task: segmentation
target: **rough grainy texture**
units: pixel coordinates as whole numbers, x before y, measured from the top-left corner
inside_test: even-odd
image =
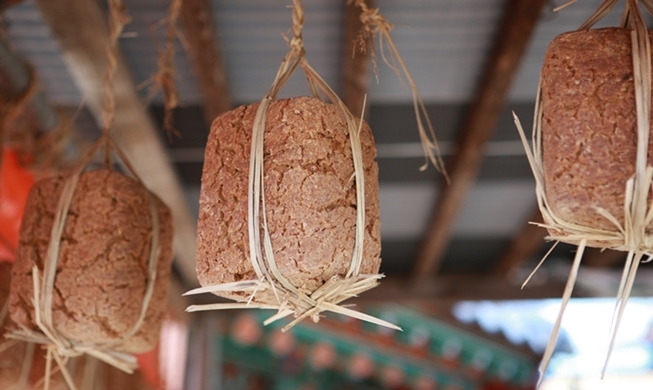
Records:
[[[569,222],[584,226],[615,231],[616,227],[595,211],[596,206],[605,209],[623,223],[624,190],[626,181],[634,174],[636,155],[636,115],[630,30],[615,28],[571,32],[558,36],[550,45],[545,58],[542,73],[542,106],[543,112],[542,133],[546,196],[550,207],[556,215]],[[649,144],[648,163],[652,163],[651,153],[652,137]]]
[[[60,333],[71,340],[83,343],[101,343],[120,339],[121,335],[128,331],[138,318],[146,285],[148,260],[151,237],[151,221],[147,190],[135,180],[114,171],[100,170],[84,173],[78,183],[68,215],[61,243],[53,300],[53,323]],[[49,241],[55,212],[64,181],[62,175],[37,182],[30,192],[21,228],[17,259],[12,272],[10,307],[11,317],[17,324],[34,328],[33,307],[32,268],[35,263],[41,271]],[[160,223],[160,253],[158,259],[155,291],[143,325],[135,335],[114,349],[132,353],[140,353],[153,348],[157,340],[164,315],[172,252],[172,231],[170,211],[157,197],[156,200]]]
[[[268,113],[264,146],[264,184],[268,223],[276,261],[281,272],[293,285],[311,292],[335,275],[344,276],[350,266],[355,237],[356,193],[351,149],[345,120],[332,104],[325,103],[313,98],[301,97],[272,102]],[[247,195],[251,131],[258,103],[228,111],[214,120],[207,144],[202,179],[198,233],[197,271],[200,283],[206,285],[256,279],[256,275],[250,263],[247,227]],[[365,178],[366,226],[364,257],[361,273],[377,273],[380,265],[380,231],[376,153],[369,125],[364,124],[361,133]],[[273,298],[259,293],[256,298],[260,301]],[[222,294],[229,298],[242,299],[244,295]]]

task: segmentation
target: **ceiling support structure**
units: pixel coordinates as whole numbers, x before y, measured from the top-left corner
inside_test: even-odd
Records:
[[[537,225],[539,223],[543,223],[542,215],[537,205],[526,222],[514,237],[503,253],[499,258],[495,266],[494,273],[498,276],[508,277],[512,271],[520,266],[525,261],[532,257],[542,248],[545,243],[544,239],[547,235],[547,230]]]
[[[21,60],[15,55],[4,41],[0,38],[0,97],[2,101],[9,101],[28,90],[32,81],[29,79],[36,76],[26,63]],[[38,88],[28,103],[30,114],[34,117],[28,123],[35,128],[32,130],[38,133],[52,131],[57,125],[59,120],[57,112],[48,104],[43,94],[42,94]],[[72,157],[72,153],[67,153]]]
[[[512,82],[539,17],[546,0],[508,0],[506,5],[489,59],[485,66],[481,80],[468,114],[460,130],[455,152],[447,169],[450,179],[450,185],[443,184],[430,223],[413,267],[412,273],[415,278],[421,278],[438,273],[452,233],[452,228],[468,193],[474,184],[484,153],[484,148],[497,123]]]
[[[424,303],[429,304],[435,301],[488,300],[533,299],[559,298],[564,290],[565,280],[549,280],[545,283],[531,284],[522,289],[519,283],[507,283],[504,277],[482,274],[457,274],[455,275],[444,275],[436,277],[427,277],[417,280],[407,277],[390,277],[384,278],[379,286],[363,293],[351,302],[359,304],[389,302],[398,303]],[[579,294],[580,289],[574,293]]]
[[[620,263],[625,263],[628,252],[626,252],[607,249],[602,250],[601,248],[586,248],[582,262],[582,264],[591,267],[613,267]]]
[[[361,48],[359,39],[363,25],[360,19],[361,11],[359,7],[347,0],[343,1],[343,25],[344,33],[342,45],[341,60],[341,82],[340,87],[342,100],[346,106],[354,116],[365,118],[369,105],[363,106],[368,89],[368,69],[369,57],[366,51],[371,49],[367,47]],[[365,0],[366,5],[370,8],[373,8],[373,0]]]
[[[200,91],[202,95],[202,104],[206,123],[209,127],[217,115],[232,109],[232,103],[227,81],[226,71],[223,63],[221,46],[216,38],[216,31],[213,26],[211,7],[208,0],[183,0],[181,10],[180,17],[184,30],[191,62],[193,66]]]
[[[171,208],[175,238],[176,265],[188,287],[198,285],[195,270],[196,224],[192,217],[179,180],[169,161],[153,120],[148,114],[140,98],[124,60],[118,54],[116,71],[114,79],[114,92],[116,104],[114,125],[112,131],[112,138],[124,152],[147,188],[161,198]],[[105,96],[103,84],[107,66],[106,50],[108,39],[107,21],[97,2],[85,0],[36,0],[35,3],[59,44],[69,71],[100,128],[102,127]]]
[[[494,270],[495,275],[500,276],[507,277],[525,261],[537,254],[545,245],[549,246],[552,243],[548,243],[544,240],[548,234],[546,229],[536,225],[543,222],[542,215],[537,205],[528,220],[514,237],[501,256],[499,257]],[[627,253],[608,249],[592,248],[586,248],[582,264],[591,267],[611,267],[625,261]]]

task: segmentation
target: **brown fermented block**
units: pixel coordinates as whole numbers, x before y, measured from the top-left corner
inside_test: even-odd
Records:
[[[120,340],[122,335],[128,332],[139,316],[147,280],[147,265],[152,234],[147,190],[137,181],[114,171],[98,170],[82,174],[75,191],[62,237],[54,289],[52,320],[55,327],[64,337],[79,343],[102,343]],[[30,192],[22,224],[16,262],[13,268],[10,301],[11,319],[19,325],[35,329],[33,304],[32,267],[36,264],[41,272],[53,225],[54,215],[64,182],[64,176],[57,176],[37,182]],[[135,335],[113,349],[131,353],[140,353],[155,347],[164,316],[172,255],[172,230],[170,210],[155,196],[159,217],[160,252],[158,258],[155,290],[143,324]]]
[[[351,148],[345,120],[334,105],[312,98],[301,97],[271,102],[264,137],[264,185],[268,224],[277,265],[282,274],[296,287],[312,292],[333,276],[344,276],[350,266],[355,239],[356,192]],[[258,278],[250,264],[247,225],[247,192],[252,128],[258,104],[239,107],[214,119],[207,144],[202,179],[198,228],[197,270],[200,283],[204,286]],[[377,273],[380,265],[380,229],[378,195],[378,168],[375,160],[376,152],[369,126],[364,123],[361,132],[364,165],[366,216],[364,255],[361,273]],[[255,297],[256,302],[277,303],[272,294],[260,293]],[[249,295],[243,293],[220,293],[227,298],[242,299]]]
[[[541,85],[543,161],[546,199],[554,214],[566,221],[586,227],[617,231],[616,226],[596,212],[596,208],[604,208],[623,224],[624,191],[626,182],[635,172],[637,138],[635,97],[630,30],[619,28],[606,28],[583,31],[575,31],[560,35],[550,44],[544,60]],[[652,137],[649,141],[648,164],[653,162],[651,151]]]

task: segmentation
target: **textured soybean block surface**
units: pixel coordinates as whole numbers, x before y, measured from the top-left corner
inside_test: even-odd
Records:
[[[135,180],[114,171],[100,170],[82,174],[74,194],[62,237],[54,289],[52,318],[55,328],[65,337],[78,343],[102,343],[120,340],[123,334],[130,330],[140,313],[147,280],[147,266],[152,236],[152,224],[147,190]],[[41,275],[58,202],[64,183],[64,176],[56,176],[36,183],[29,196],[21,228],[17,259],[12,271],[10,306],[11,318],[19,325],[35,329],[33,304],[32,267],[37,264]],[[160,250],[157,261],[157,275],[153,297],[146,313],[144,324],[134,336],[113,349],[137,354],[155,347],[164,315],[172,256],[172,229],[170,211],[160,200],[155,197],[159,219]]]
[[[312,292],[333,276],[344,276],[350,266],[355,239],[356,193],[351,147],[345,119],[332,105],[313,98],[301,97],[271,102],[269,109],[264,137],[264,186],[267,221],[276,263],[281,273],[296,287]],[[249,248],[247,228],[247,198],[252,128],[258,104],[239,107],[216,118],[212,125],[206,149],[202,180],[198,234],[197,270],[200,283],[204,286],[257,278],[249,259]],[[370,127],[364,123],[361,130],[361,138],[364,166],[366,224],[365,229],[364,259],[360,273],[377,273],[380,265],[380,231],[376,153]],[[276,301],[271,294],[259,293],[254,300],[259,302]],[[242,299],[249,295],[242,293],[220,293],[227,298]]]
[[[634,174],[637,142],[635,97],[630,30],[614,28],[570,32],[558,36],[549,46],[543,65],[541,85],[543,159],[546,197],[554,214],[568,222],[587,227],[616,231],[616,226],[598,213],[597,208],[605,209],[623,224],[624,193],[626,181]],[[651,153],[653,137],[649,140],[648,165],[653,161]]]

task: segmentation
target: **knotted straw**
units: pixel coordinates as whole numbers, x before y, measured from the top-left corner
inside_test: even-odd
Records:
[[[376,57],[374,48],[373,37],[378,36],[381,55],[384,62],[394,71],[401,82],[403,74],[411,89],[414,111],[421,142],[426,160],[420,168],[421,171],[426,170],[429,160],[434,167],[444,175],[445,179],[449,182],[449,178],[446,171],[434,129],[418,89],[390,34],[394,26],[381,15],[378,8],[369,8],[364,0],[348,0],[348,3],[352,3],[361,10],[360,20],[363,26],[359,39],[361,47],[369,46],[371,50],[371,57],[378,82],[378,75]],[[387,44],[388,56],[386,56],[384,48]]]
[[[647,154],[649,142],[651,99],[651,50],[648,33],[636,0],[627,0],[620,25],[631,29],[632,52],[637,119],[637,145],[635,173],[625,184],[624,216],[623,225],[605,209],[596,207],[597,213],[611,222],[616,228],[612,231],[583,226],[566,221],[555,214],[546,199],[542,150],[542,136],[541,131],[543,110],[541,104],[541,78],[536,99],[532,138],[530,145],[519,120],[513,112],[514,118],[536,181],[536,194],[539,208],[542,214],[544,222],[538,225],[547,229],[549,233],[548,239],[556,242],[564,242],[578,246],[567,283],[563,295],[562,305],[548,343],[539,369],[541,381],[554,351],[564,311],[572,293],[585,247],[607,248],[627,252],[627,257],[617,294],[617,298],[610,330],[610,343],[602,374],[604,378],[609,359],[614,347],[616,336],[625,307],[631,292],[638,266],[641,262],[650,260],[653,255],[653,236],[647,231],[647,227],[653,220],[653,204],[647,204],[647,198],[652,185],[653,167],[647,165]],[[584,30],[590,28],[612,10],[618,0],[606,0],[597,10],[578,30]],[[653,0],[641,0],[644,7],[653,15]],[[527,279],[525,285],[547,257],[548,252]],[[646,255],[649,260],[643,260]]]
[[[304,21],[302,0],[294,0],[292,10],[292,38],[288,41],[289,49],[281,64],[271,88],[259,104],[254,120],[250,158],[248,208],[249,259],[258,279],[208,286],[189,291],[185,295],[220,292],[250,292],[249,298],[241,302],[189,306],[186,311],[195,311],[252,308],[277,310],[276,314],[264,321],[266,325],[292,314],[296,318],[281,330],[286,331],[307,317],[317,323],[322,312],[330,311],[394,329],[400,329],[391,323],[339,305],[342,302],[378,285],[383,274],[360,274],[363,257],[363,245],[365,229],[365,213],[364,170],[360,138],[361,118],[358,122],[338,96],[310,65],[307,59],[303,44],[302,29]],[[304,71],[310,89],[315,97],[325,96],[334,104],[346,120],[352,152],[356,190],[356,221],[355,240],[350,265],[344,277],[334,276],[313,292],[293,285],[278,269],[267,224],[265,197],[263,185],[264,154],[263,150],[265,125],[268,108],[292,74],[299,66]],[[393,58],[398,61],[412,88],[419,129],[426,155],[440,171],[444,172],[435,135],[416,87],[389,35],[392,26],[376,10],[368,9],[362,1],[355,4],[362,8],[361,19],[367,32],[371,34],[379,33],[381,39],[387,41]],[[254,296],[261,291],[272,291],[277,302],[259,303],[253,302]],[[431,132],[426,131],[420,116],[421,111]],[[260,226],[263,230],[261,238]]]
[[[174,42],[177,36],[177,24],[180,14],[183,0],[170,0],[166,22],[167,23],[165,48],[160,51],[158,61],[158,70],[150,80],[153,84],[149,92],[148,100],[160,90],[163,94],[164,98],[164,109],[163,128],[167,133],[170,143],[173,135],[180,136],[180,134],[174,127],[173,111],[179,104],[179,97],[174,78],[176,69],[174,64],[175,50]]]

